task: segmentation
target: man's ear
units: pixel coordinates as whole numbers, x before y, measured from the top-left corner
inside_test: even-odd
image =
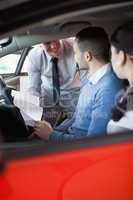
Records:
[[[84,57],[86,61],[86,62],[90,62],[92,59],[92,57],[91,52],[87,51],[84,53]]]
[[[126,63],[127,57],[125,52],[121,50],[119,53],[119,59],[120,57],[119,61],[121,62],[118,64],[122,66]]]

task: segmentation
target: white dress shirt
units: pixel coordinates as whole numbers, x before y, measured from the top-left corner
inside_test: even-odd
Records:
[[[88,75],[89,82],[90,82],[95,85],[96,83],[97,85],[97,83],[106,73],[111,66],[110,67],[110,63],[108,63],[103,66],[93,74],[92,75]]]
[[[30,94],[31,93],[35,95],[39,96],[46,92],[50,93],[54,90],[52,90],[53,86],[52,81],[52,69],[51,56],[40,46],[41,47],[36,47],[32,49],[27,57],[27,61],[26,64],[28,69],[29,81],[28,86]],[[76,74],[76,63],[74,59],[74,54],[73,50],[72,43],[68,42],[68,40],[61,40],[61,43],[62,49],[59,56],[58,64],[60,79],[60,87],[61,95],[63,95],[71,92],[72,91],[79,89],[80,85],[80,83],[79,76],[75,76]]]

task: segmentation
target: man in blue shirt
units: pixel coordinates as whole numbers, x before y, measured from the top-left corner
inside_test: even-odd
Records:
[[[115,101],[115,97],[118,92],[122,87],[122,83],[115,75],[109,62],[109,47],[110,49],[109,41],[107,35],[103,29],[99,27],[89,27],[80,31],[76,36],[74,45],[75,59],[81,69],[87,67],[89,71],[88,76],[88,80],[82,89],[80,95],[76,110],[74,115],[72,119],[60,125],[60,126],[53,130],[50,125],[46,122],[41,123],[37,124],[35,133],[42,138],[48,140],[60,142],[64,141],[68,141],[88,136],[89,137],[100,136],[106,134],[106,128],[107,124],[111,117],[111,110],[113,105]]]

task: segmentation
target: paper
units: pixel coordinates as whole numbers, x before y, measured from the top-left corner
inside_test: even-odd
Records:
[[[20,109],[21,115],[22,115],[26,125],[29,126],[34,127],[35,125],[35,120],[34,120],[24,112],[21,110]]]
[[[18,108],[19,106],[20,111],[22,111],[21,113],[24,118],[24,119],[26,122],[29,121],[40,121],[42,116],[43,108],[39,106],[39,97],[38,97],[31,95],[30,95],[26,92],[12,91],[12,95],[14,98],[14,103]]]

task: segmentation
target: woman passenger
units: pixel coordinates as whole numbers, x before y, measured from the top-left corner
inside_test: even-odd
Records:
[[[113,133],[129,131],[133,130],[133,22],[128,22],[128,23],[121,26],[112,34],[111,41],[111,58],[112,64],[114,71],[119,78],[121,79],[125,79],[129,82],[129,86],[124,94],[119,100],[117,103],[116,107],[112,111],[112,119],[108,124],[107,130],[108,134],[112,134]]]

